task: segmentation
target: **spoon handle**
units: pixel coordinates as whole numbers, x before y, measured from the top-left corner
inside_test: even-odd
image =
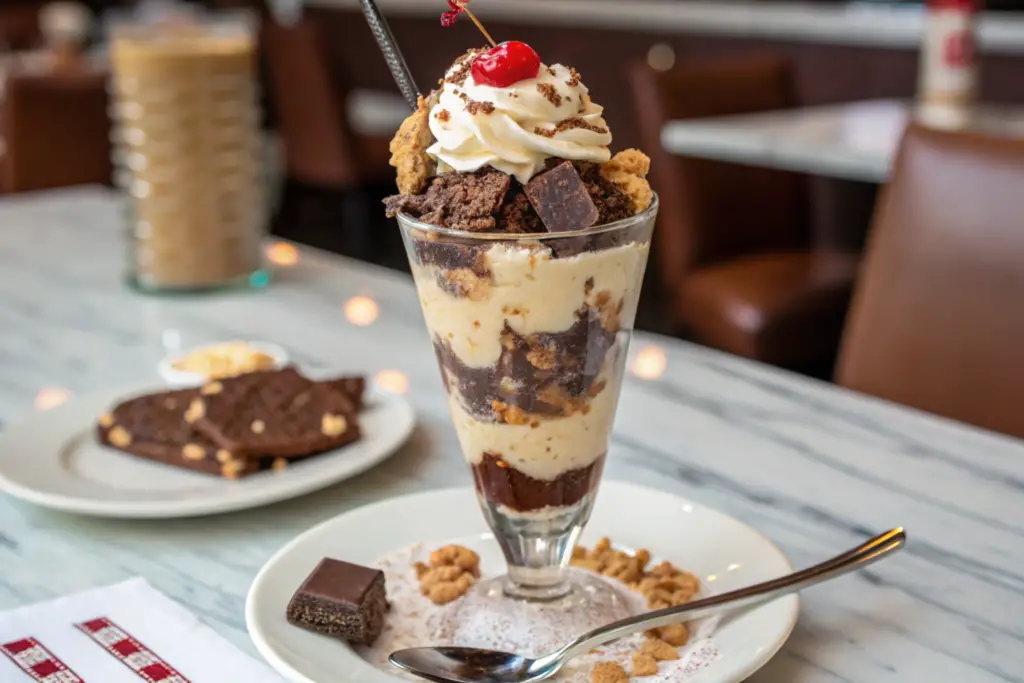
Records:
[[[636,632],[677,623],[684,620],[699,618],[713,613],[761,604],[867,566],[897,551],[905,545],[906,537],[903,528],[895,528],[833,558],[803,570],[758,584],[677,606],[646,613],[615,622],[582,635],[550,657],[561,659],[567,659],[598,646]]]

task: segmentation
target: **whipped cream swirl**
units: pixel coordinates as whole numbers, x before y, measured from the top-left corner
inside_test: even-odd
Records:
[[[575,71],[561,65],[541,66],[537,77],[520,81],[508,87],[495,87],[476,83],[470,71],[471,55],[455,62],[447,73],[437,104],[430,110],[429,125],[436,141],[426,152],[458,172],[472,172],[487,165],[513,176],[523,184],[543,168],[547,157],[603,163],[610,159],[608,147],[612,138],[602,114],[603,108],[591,101],[588,91]]]

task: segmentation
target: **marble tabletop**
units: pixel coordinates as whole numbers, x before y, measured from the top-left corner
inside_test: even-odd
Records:
[[[896,100],[872,100],[744,115],[669,122],[662,131],[662,143],[666,150],[676,154],[721,160],[868,182],[885,182],[904,129],[913,112],[909,103]],[[963,126],[969,129],[1024,138],[1024,107],[982,105],[978,107]]]
[[[906,525],[911,539],[906,551],[888,562],[805,593],[797,629],[783,650],[750,680],[760,683],[991,683],[1024,680],[1024,443],[848,393],[834,387],[667,338],[639,333],[634,343],[606,476],[669,490],[736,516],[777,542],[797,566],[813,562],[893,525]],[[0,496],[0,610],[135,576],[144,577],[246,651],[254,653],[243,626],[244,596],[259,567],[286,541],[321,520],[368,502],[414,491],[470,483],[448,418],[441,385],[414,292],[407,276],[287,244],[270,245],[268,253],[283,265],[269,290],[192,298],[155,298],[132,293],[121,284],[121,229],[115,197],[104,190],[88,188],[0,199],[0,418],[6,419],[108,386],[157,383],[154,366],[166,347],[231,337],[267,338],[289,347],[298,362],[317,368],[362,368],[396,391],[407,391],[421,421],[411,440],[393,459],[349,482],[272,507],[212,518],[146,522],[90,519],[47,511]]]

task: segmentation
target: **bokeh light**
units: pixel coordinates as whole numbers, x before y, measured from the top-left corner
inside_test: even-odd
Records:
[[[363,296],[359,296],[349,299],[344,306],[345,318],[351,323],[358,326],[368,326],[374,323],[379,315],[379,306],[373,299]]]
[[[278,266],[293,266],[297,264],[299,260],[299,254],[298,250],[294,245],[284,242],[277,242],[266,247],[266,257],[272,263]]]
[[[642,379],[654,380],[660,377],[664,374],[667,364],[667,358],[665,353],[659,346],[649,346],[639,350],[633,359],[630,368],[631,372],[636,376]]]
[[[392,393],[401,394],[407,393],[409,389],[409,382],[408,378],[405,374],[398,370],[386,369],[377,373],[374,379],[376,385],[383,389]]]
[[[58,406],[66,402],[70,395],[70,391],[64,388],[44,388],[39,391],[35,398],[35,407],[40,410],[47,410]]]

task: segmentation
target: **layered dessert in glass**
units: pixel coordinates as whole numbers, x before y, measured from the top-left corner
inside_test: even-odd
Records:
[[[595,592],[611,590],[598,580],[584,578],[567,569],[572,548],[591,511],[605,460],[658,203],[646,179],[649,161],[639,150],[610,153],[612,135],[577,71],[561,65],[545,66],[529,46],[515,42],[467,52],[453,63],[438,87],[403,124],[391,145],[401,194],[385,199],[387,212],[398,218],[464,457],[470,465],[481,506],[508,562],[508,576],[481,589],[524,601],[560,601],[569,611],[588,602],[614,604],[615,600],[594,600]],[[623,613],[596,614],[596,623]]]

